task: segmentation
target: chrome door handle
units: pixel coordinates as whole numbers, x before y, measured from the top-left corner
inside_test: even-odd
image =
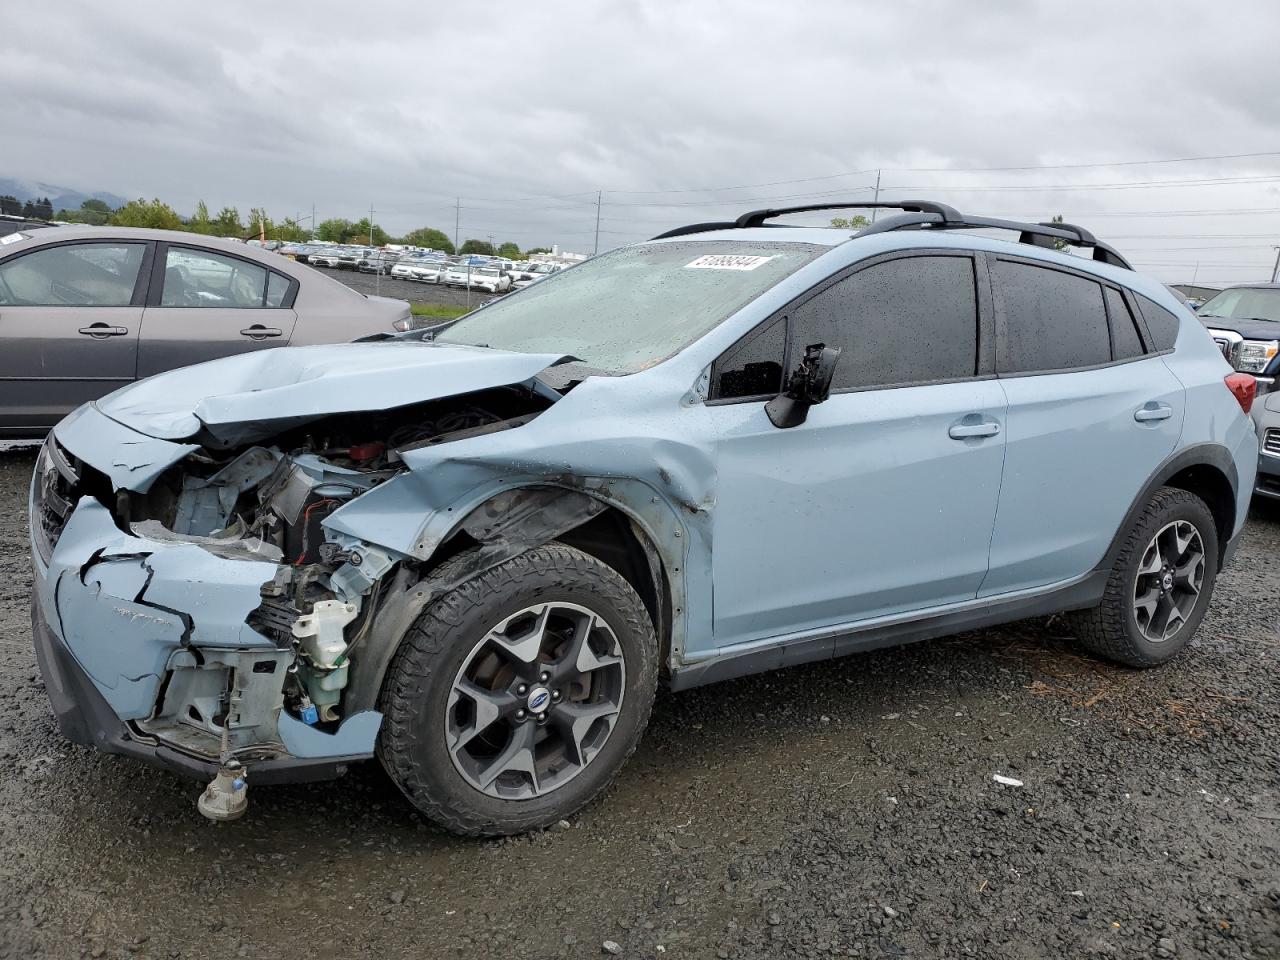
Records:
[[[1134,420],[1140,423],[1165,420],[1173,416],[1173,408],[1167,404],[1151,402],[1137,409],[1133,414]]]
[[[260,325],[253,325],[240,331],[240,335],[256,339],[263,339],[271,337],[278,337],[282,335],[282,330],[274,327],[270,328]]]
[[[98,338],[102,338],[127,335],[129,332],[128,328],[119,326],[112,326],[102,322],[98,322],[86,327],[79,328],[77,333]]]
[[[1000,431],[1000,424],[994,421],[984,421],[980,422],[953,424],[949,429],[948,434],[950,438],[959,440],[966,439],[989,437],[998,435]]]

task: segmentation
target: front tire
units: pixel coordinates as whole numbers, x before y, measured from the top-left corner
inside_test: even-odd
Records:
[[[1218,569],[1219,550],[1216,522],[1204,501],[1190,491],[1164,487],[1153,496],[1122,543],[1099,607],[1073,614],[1075,631],[1082,644],[1093,653],[1125,665],[1140,668],[1158,666],[1170,660],[1185,648],[1201,622],[1209,604]]]
[[[469,579],[428,606],[407,632],[388,671],[380,699],[384,720],[377,751],[387,772],[418,810],[447,829],[469,836],[505,835],[546,827],[577,812],[610,784],[635,748],[648,721],[656,688],[658,644],[648,612],[632,587],[613,568],[576,549],[553,541]],[[444,580],[476,559],[472,550],[443,565],[436,575]]]

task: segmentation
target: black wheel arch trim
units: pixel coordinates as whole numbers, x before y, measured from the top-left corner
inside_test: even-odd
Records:
[[[1213,443],[1201,443],[1182,449],[1166,460],[1156,469],[1132,502],[1101,561],[1095,566],[1094,571],[1109,571],[1113,566],[1122,548],[1123,540],[1155,493],[1176,475],[1191,467],[1210,467],[1222,473],[1230,485],[1232,496],[1232,515],[1224,528],[1217,532],[1219,569],[1228,558],[1228,546],[1234,531],[1235,514],[1240,494],[1238,475],[1233,457],[1226,447]]]

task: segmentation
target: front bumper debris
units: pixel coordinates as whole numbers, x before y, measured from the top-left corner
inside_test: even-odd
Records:
[[[121,532],[104,506],[86,496],[77,502],[46,564],[33,546],[33,630],[39,663],[59,725],[69,739],[195,776],[216,774],[224,725],[235,756],[252,765],[255,784],[338,776],[352,762],[371,757],[382,715],[370,710],[347,717],[332,734],[308,725],[282,710],[282,679],[294,656],[245,623],[260,601],[259,587],[276,573],[275,562],[217,556],[192,543],[152,540]]]

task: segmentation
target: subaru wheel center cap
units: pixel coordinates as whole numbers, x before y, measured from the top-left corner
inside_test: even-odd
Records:
[[[1164,590],[1167,591],[1171,590],[1173,586],[1174,580],[1172,573],[1165,573],[1162,579],[1162,585]]]
[[[551,702],[551,695],[549,690],[545,687],[541,686],[536,686],[529,692],[527,702],[527,709],[531,712],[536,714],[544,711]]]

